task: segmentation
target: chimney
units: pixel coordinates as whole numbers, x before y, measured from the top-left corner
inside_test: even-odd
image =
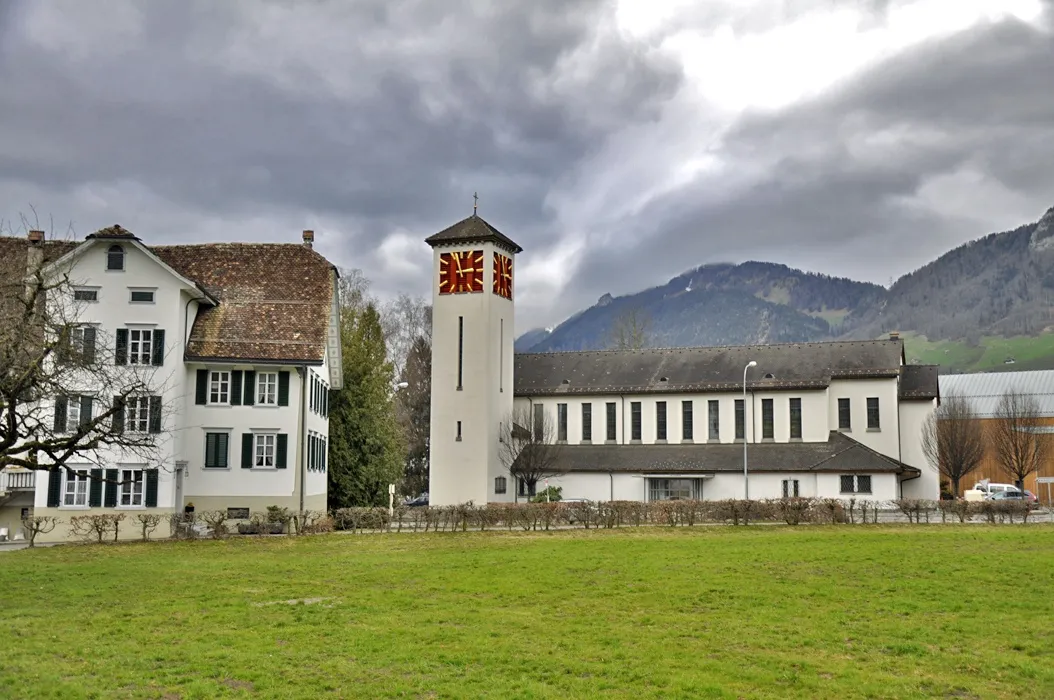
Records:
[[[310,249],[313,247],[314,235],[314,230],[303,230],[302,236],[303,240],[303,244]]]
[[[34,297],[37,283],[36,278],[43,264],[43,252],[44,232],[39,230],[30,230],[27,237],[29,244],[26,253],[27,280],[26,291],[27,300]]]
[[[889,339],[892,340],[896,340],[900,339],[900,335],[899,331],[891,331],[889,334]]]

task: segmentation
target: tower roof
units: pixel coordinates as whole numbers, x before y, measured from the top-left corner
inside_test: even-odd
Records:
[[[463,243],[486,242],[493,242],[509,249],[516,254],[522,252],[522,248],[483,219],[474,213],[469,217],[425,239],[426,243],[433,247],[440,245]]]

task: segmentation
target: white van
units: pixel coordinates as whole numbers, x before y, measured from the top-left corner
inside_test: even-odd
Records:
[[[993,483],[986,479],[976,483],[972,490],[965,491],[964,498],[968,501],[977,501],[990,499],[994,494],[1004,492],[1011,491],[1016,492],[1021,491],[1015,485],[1006,483]]]

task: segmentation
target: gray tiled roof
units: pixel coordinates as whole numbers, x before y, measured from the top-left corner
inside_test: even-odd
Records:
[[[968,374],[944,375],[940,377],[940,388],[946,395],[953,392],[969,399],[975,415],[981,418],[995,417],[1002,395],[1009,389],[1032,397],[1036,400],[1042,416],[1047,417],[1054,416],[1054,370],[1036,370],[1032,371],[988,372]]]
[[[493,242],[499,244],[515,253],[522,253],[522,248],[479,216],[473,215],[425,239],[425,242],[434,247],[438,245],[462,243],[483,242]]]
[[[637,473],[742,472],[743,443],[721,443],[723,444],[573,445],[562,446],[558,452],[557,472],[632,472]],[[833,431],[826,442],[755,443],[749,445],[748,465],[751,472],[813,472],[918,474],[919,470],[875,451],[841,433]]]
[[[901,379],[899,389],[900,399],[930,399],[939,398],[940,390],[937,365],[904,365],[901,369]]]
[[[694,391],[728,391],[742,388],[744,366],[753,359],[758,364],[748,372],[748,389],[802,389],[827,387],[832,379],[859,377],[897,377],[902,369],[903,341],[899,339],[880,340],[797,343],[743,346],[648,349],[632,351],[596,351],[516,354],[514,361],[515,394],[523,396],[605,393],[670,393]],[[936,392],[936,376],[934,372],[933,383]]]

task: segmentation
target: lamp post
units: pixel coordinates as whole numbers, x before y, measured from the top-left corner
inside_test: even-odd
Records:
[[[744,490],[744,500],[749,500],[748,463],[747,451],[748,447],[747,416],[746,383],[747,370],[757,365],[756,361],[751,360],[744,368],[743,375],[743,403],[744,425],[743,462]]]

